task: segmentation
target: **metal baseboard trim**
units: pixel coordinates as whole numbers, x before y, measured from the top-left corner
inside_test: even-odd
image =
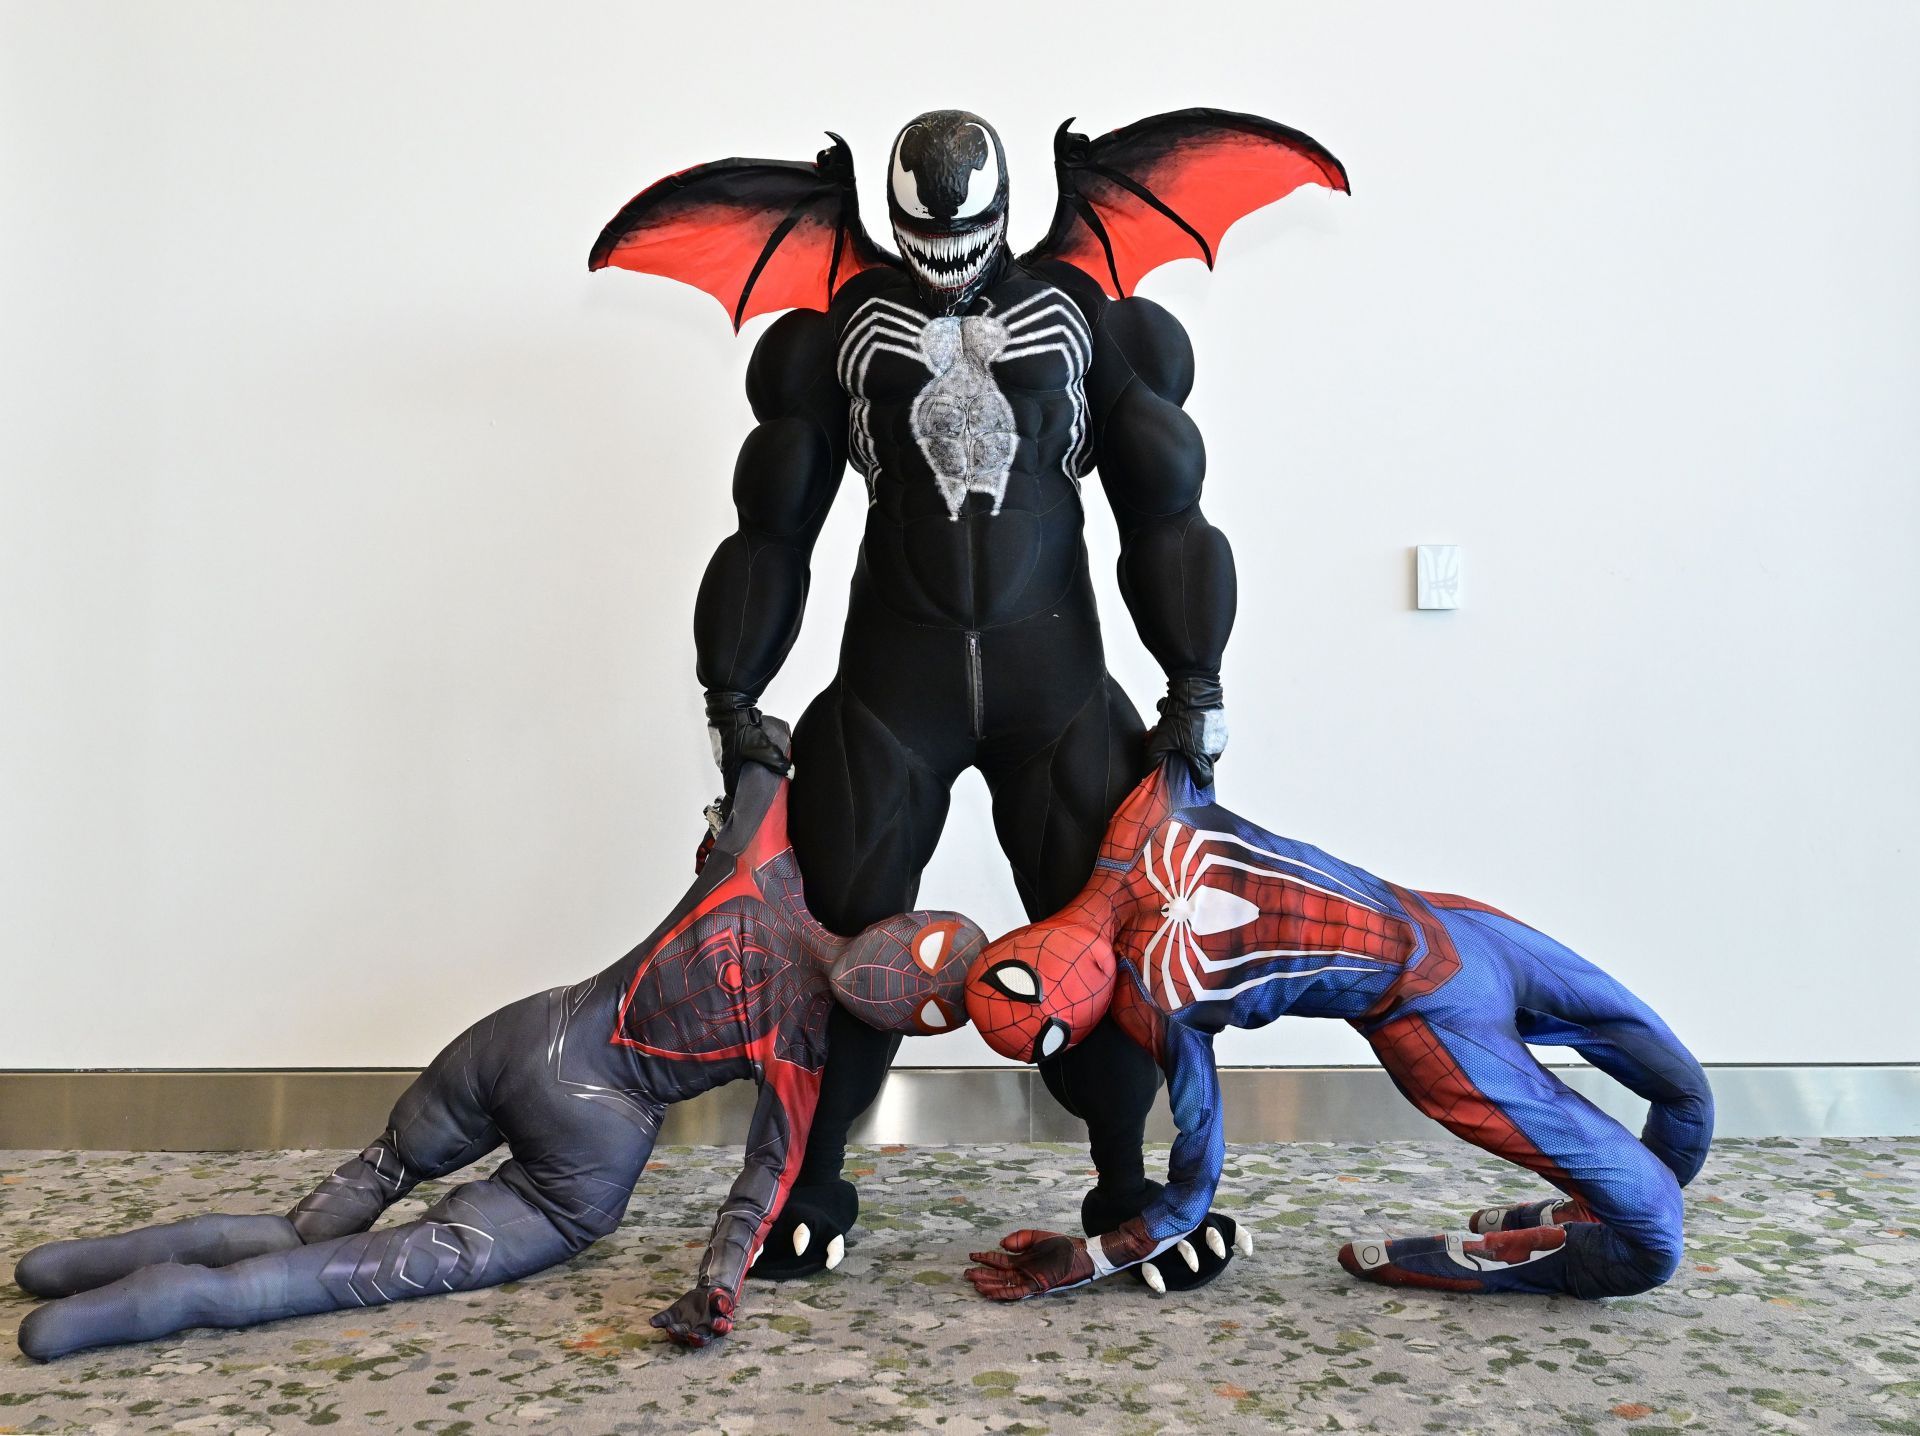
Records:
[[[389,1109],[417,1072],[394,1069],[0,1071],[0,1149],[207,1151],[359,1148],[384,1128]],[[1727,1065],[1709,1067],[1718,1109],[1717,1134],[1728,1137],[1879,1137],[1920,1135],[1920,1064],[1807,1066]],[[869,1143],[1081,1142],[1085,1128],[1055,1103],[1032,1068],[897,1068],[854,1138]],[[1441,1138],[1442,1131],[1407,1104],[1377,1067],[1223,1068],[1221,1078],[1229,1141],[1359,1141]],[[737,1144],[743,1139],[755,1096],[750,1084],[736,1083],[670,1109],[661,1140],[671,1144]],[[1636,1129],[1646,1106],[1591,1067],[1558,1067],[1564,1081]],[[1173,1132],[1162,1098],[1149,1125],[1149,1140],[1168,1141]]]

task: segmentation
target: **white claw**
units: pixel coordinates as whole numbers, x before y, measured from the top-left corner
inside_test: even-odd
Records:
[[[1205,1240],[1210,1250],[1216,1258],[1224,1261],[1228,1255],[1228,1250],[1224,1239],[1219,1229],[1209,1225],[1206,1229]]]
[[[1143,1278],[1147,1286],[1157,1295],[1165,1295],[1166,1285],[1164,1279],[1154,1264],[1150,1262],[1143,1264],[1142,1269]]]
[[[748,1265],[749,1271],[757,1263],[764,1251],[764,1246],[755,1248],[750,1258]]]
[[[810,1244],[811,1234],[809,1226],[804,1222],[796,1225],[793,1231],[792,1238],[793,1251],[796,1256],[804,1254]]]
[[[1243,1225],[1238,1227],[1234,1241],[1234,1249],[1241,1256],[1251,1256],[1253,1249],[1253,1243],[1251,1235],[1248,1229]]]
[[[831,1270],[837,1267],[845,1257],[845,1246],[844,1237],[836,1234],[827,1245],[825,1257],[825,1269]]]
[[[1188,1240],[1183,1239],[1177,1243],[1176,1250],[1191,1272],[1197,1273],[1199,1269],[1199,1259],[1196,1251]]]

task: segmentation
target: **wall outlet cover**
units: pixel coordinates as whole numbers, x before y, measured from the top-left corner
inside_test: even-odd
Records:
[[[1461,606],[1462,562],[1460,548],[1455,545],[1422,544],[1416,547],[1416,606],[1422,610],[1451,610]]]

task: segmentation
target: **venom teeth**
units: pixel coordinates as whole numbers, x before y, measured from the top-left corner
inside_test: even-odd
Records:
[[[896,229],[896,236],[908,261],[925,284],[936,289],[963,289],[977,277],[994,251],[1002,231],[1002,225],[997,223],[984,230],[967,234],[948,236],[922,236],[903,229]]]

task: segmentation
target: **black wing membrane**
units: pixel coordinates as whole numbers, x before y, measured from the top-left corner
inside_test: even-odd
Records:
[[[860,221],[850,152],[843,138],[831,134],[833,142],[813,163],[733,158],[701,165],[660,180],[629,201],[603,230],[590,253],[589,270],[616,267],[668,277],[703,289],[721,302],[736,330],[755,315],[793,308],[826,309],[838,287],[863,270],[899,262],[875,246]]]
[[[1083,269],[1114,298],[1130,296],[1146,273],[1177,258],[1196,257],[1212,267],[1219,242],[1233,222],[1309,183],[1350,193],[1345,166],[1310,135],[1262,117],[1197,107],[1146,118],[1091,141],[1062,124],[1054,142],[1060,196],[1049,233],[1024,260],[1061,259]]]

